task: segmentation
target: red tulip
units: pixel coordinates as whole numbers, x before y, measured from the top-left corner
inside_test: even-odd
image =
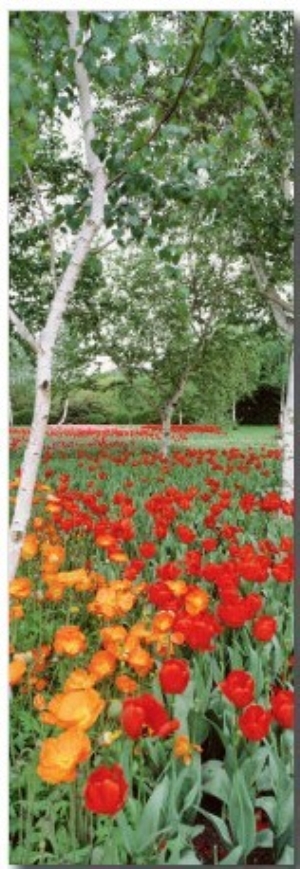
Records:
[[[227,699],[236,705],[237,707],[242,708],[251,703],[254,697],[255,685],[254,679],[250,673],[242,670],[233,670],[218,686]]]
[[[117,764],[115,764],[110,767],[104,765],[100,766],[91,773],[87,781],[84,793],[85,803],[87,809],[94,813],[108,815],[114,815],[122,809],[125,803],[128,791],[128,785],[124,777],[123,769]]]
[[[176,694],[182,693],[187,687],[190,677],[190,671],[187,662],[183,660],[173,659],[164,662],[159,672],[159,678],[162,689],[165,693]]]

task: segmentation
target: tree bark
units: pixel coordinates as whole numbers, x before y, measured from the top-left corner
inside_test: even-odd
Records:
[[[171,424],[174,411],[179,401],[183,394],[187,382],[189,370],[185,370],[184,374],[183,374],[178,387],[170,400],[166,403],[161,412],[162,426],[162,455],[165,459],[169,454],[171,442]]]
[[[92,242],[103,220],[106,180],[102,164],[92,149],[92,141],[95,136],[88,76],[81,59],[81,46],[76,44],[76,36],[79,29],[79,16],[77,11],[68,11],[67,16],[70,47],[75,51],[74,67],[79,97],[81,119],[88,169],[92,178],[92,196],[90,213],[76,236],[70,260],[52,301],[45,326],[38,340],[33,339],[29,332],[16,315],[13,318],[14,325],[37,353],[36,392],[33,420],[28,443],[22,464],[21,477],[9,538],[9,580],[13,579],[18,567],[22,544],[31,512],[32,502],[51,404],[51,380],[53,356],[56,341],[65,311],[78,279],[83,265],[91,247]]]
[[[67,416],[69,403],[69,399],[67,397],[64,403],[64,406],[62,415],[57,424],[58,426],[63,425],[65,421]]]
[[[36,389],[34,412],[29,439],[22,466],[20,483],[10,532],[9,549],[9,580],[13,579],[18,566],[23,539],[30,516],[33,496],[40,459],[42,451],[50,408],[51,376],[51,354],[40,351],[37,358]]]
[[[282,483],[282,498],[289,501],[293,499],[294,493],[294,403],[294,354],[292,349],[290,358],[289,371],[286,399],[283,414],[282,440],[283,454]]]
[[[294,456],[293,443],[294,421],[294,354],[292,348],[290,359],[288,381],[286,398],[283,413],[281,410],[282,422],[282,444],[283,452],[282,475],[282,483],[281,496],[286,500],[292,500],[294,495]],[[280,331],[287,336],[292,339],[294,335],[294,312],[292,304],[282,299],[277,291],[269,287],[267,276],[260,261],[255,257],[248,255],[248,259],[257,282],[259,288],[269,302],[276,322]]]

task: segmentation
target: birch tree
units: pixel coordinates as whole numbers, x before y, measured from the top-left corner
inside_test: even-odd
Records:
[[[82,43],[77,38],[80,29],[78,12],[71,11],[67,13],[69,44],[74,54],[74,66],[87,168],[91,178],[91,202],[89,214],[75,237],[68,265],[59,283],[56,286],[55,267],[55,244],[54,235],[49,224],[49,241],[51,248],[52,275],[54,287],[54,293],[45,325],[39,335],[32,335],[13,310],[10,311],[12,323],[22,338],[28,342],[36,355],[36,395],[33,419],[29,439],[22,466],[20,484],[10,531],[9,546],[9,579],[13,578],[18,566],[22,542],[30,516],[33,494],[50,410],[52,369],[53,354],[56,341],[65,311],[94,238],[103,220],[105,197],[106,178],[102,163],[92,147],[95,134],[89,78],[82,60]],[[36,192],[46,225],[48,225],[44,204]]]

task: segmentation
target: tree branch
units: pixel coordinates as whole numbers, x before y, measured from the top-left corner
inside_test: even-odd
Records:
[[[93,150],[92,145],[92,141],[96,137],[94,124],[89,81],[86,69],[82,60],[83,46],[76,43],[77,32],[79,31],[80,25],[78,11],[71,10],[66,13],[68,23],[69,43],[75,54],[74,66],[79,97],[79,104],[83,133],[87,165],[92,177],[96,179],[99,186],[99,198],[101,199],[102,209],[101,217],[103,220],[104,202],[104,196],[106,185],[106,176],[102,165],[97,155]]]
[[[127,158],[128,162],[140,151],[151,143],[155,139],[163,125],[167,123],[175,112],[182,97],[188,88],[197,70],[196,62],[203,47],[203,42],[200,46],[197,41],[193,46],[191,54],[183,73],[183,81],[170,107],[167,108],[162,117],[156,124],[143,143],[130,154]],[[107,183],[107,189],[117,182],[129,172],[127,168],[118,173],[112,180]],[[209,13],[208,13],[203,25],[202,37],[204,36],[209,18]]]
[[[256,257],[248,253],[247,258],[257,283],[258,288],[260,291],[270,303],[274,317],[281,331],[290,337],[293,337],[294,333],[294,314],[293,305],[281,298],[278,292],[273,288],[269,287],[267,276],[260,261]]]
[[[255,94],[258,99],[259,106],[262,114],[266,122],[269,131],[274,141],[278,141],[280,138],[279,132],[273,122],[269,111],[267,107],[263,97],[258,87],[254,82],[243,75],[235,66],[231,66],[232,76],[237,80],[242,81],[247,90]]]
[[[19,335],[31,348],[35,353],[38,353],[38,345],[35,339],[29,330],[24,323],[18,316],[10,306],[9,308],[9,317],[13,326],[14,326]]]
[[[280,141],[280,134],[274,123],[261,92],[258,87],[254,82],[243,75],[235,66],[230,66],[234,79],[242,81],[247,90],[255,94],[258,99],[259,108],[265,120],[268,129],[274,142]],[[281,180],[281,189],[287,202],[293,197],[292,186],[289,176],[289,167],[293,156],[292,151],[286,155],[286,164],[283,170]]]

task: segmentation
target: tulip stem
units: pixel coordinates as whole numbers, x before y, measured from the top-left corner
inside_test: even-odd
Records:
[[[70,827],[71,843],[71,847],[73,851],[73,856],[74,862],[76,857],[77,842],[76,833],[76,782],[71,785],[70,796]]]

